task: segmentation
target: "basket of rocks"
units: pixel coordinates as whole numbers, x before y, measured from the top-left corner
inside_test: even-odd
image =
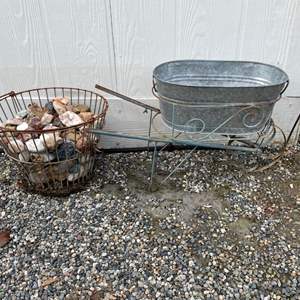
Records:
[[[55,195],[66,195],[83,187],[92,174],[94,163],[96,146],[98,142],[96,137],[89,129],[101,128],[103,126],[108,105],[105,98],[94,92],[76,88],[52,87],[35,89],[19,92],[10,92],[0,97],[0,143],[5,152],[18,166],[22,186],[30,191]]]

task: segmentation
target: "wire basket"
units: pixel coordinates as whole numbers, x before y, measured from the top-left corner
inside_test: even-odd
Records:
[[[28,90],[16,93],[12,91],[0,97],[0,121],[2,122],[0,130],[0,142],[6,154],[16,163],[19,170],[21,184],[26,190],[50,195],[66,195],[72,192],[82,189],[93,173],[96,145],[98,141],[96,137],[90,130],[103,127],[108,106],[107,100],[99,94],[84,89],[64,87],[48,87]],[[72,118],[66,113],[70,120],[66,120],[63,127],[61,118],[54,109],[52,100],[56,98],[67,99],[69,107],[78,109],[77,113],[82,117],[82,122],[74,122],[74,111],[72,111]],[[41,123],[45,117],[45,111],[48,115],[49,109],[53,109],[53,114],[51,124],[41,127]],[[22,121],[25,117],[30,119],[30,126],[22,128]],[[79,110],[85,110],[85,114]],[[31,115],[28,118],[28,110]],[[86,115],[90,117],[85,119]]]

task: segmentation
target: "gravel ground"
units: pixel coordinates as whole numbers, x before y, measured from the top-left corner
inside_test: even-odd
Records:
[[[2,155],[0,159],[1,174],[0,179],[0,229],[9,228],[12,233],[12,240],[0,250],[0,298],[9,299],[179,299],[300,299],[300,153],[296,148],[289,151],[281,162],[262,172],[250,172],[251,167],[265,163],[253,154],[217,151],[197,151],[167,183],[159,185],[177,161],[184,157],[185,151],[161,153],[152,193],[147,190],[147,183],[151,159],[144,153],[111,154],[97,160],[96,176],[85,191],[62,198],[57,198],[28,194],[16,187],[15,180],[16,171],[11,168],[11,163]]]

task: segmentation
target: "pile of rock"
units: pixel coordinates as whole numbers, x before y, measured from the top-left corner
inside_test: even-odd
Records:
[[[61,180],[65,179],[72,180],[79,178],[84,172],[87,163],[89,163],[86,155],[82,158],[82,154],[86,152],[85,150],[90,149],[92,142],[84,129],[90,127],[85,124],[92,124],[95,120],[95,116],[87,105],[83,104],[72,104],[67,97],[56,97],[52,101],[47,102],[45,106],[41,106],[36,103],[29,104],[27,109],[19,112],[11,119],[0,125],[1,133],[1,144],[11,157],[12,156],[22,162],[45,163],[54,162],[54,165],[34,165],[30,170],[30,177],[33,182],[44,182],[50,179]]]

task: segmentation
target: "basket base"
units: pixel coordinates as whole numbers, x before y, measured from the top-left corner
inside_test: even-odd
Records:
[[[86,188],[86,184],[90,181],[91,177],[91,176],[82,179],[75,182],[70,185],[67,181],[61,183],[65,185],[66,186],[60,187],[62,186],[56,187],[47,187],[41,186],[34,184],[29,183],[28,181],[24,179],[20,179],[19,182],[19,186],[25,191],[29,193],[39,194],[44,196],[48,196],[65,197],[70,195],[71,194],[82,191]]]

